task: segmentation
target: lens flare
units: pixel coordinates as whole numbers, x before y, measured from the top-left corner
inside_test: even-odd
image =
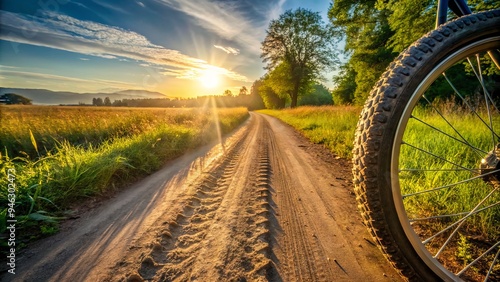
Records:
[[[216,73],[207,71],[199,77],[199,79],[203,87],[210,89],[217,87],[219,84],[219,77]]]

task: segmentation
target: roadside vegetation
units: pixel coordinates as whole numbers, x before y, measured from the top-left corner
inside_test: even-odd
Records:
[[[276,117],[295,128],[314,143],[323,144],[336,155],[343,158],[351,158],[352,153],[355,127],[361,111],[361,107],[351,106],[326,106],[318,107],[306,106],[292,109],[278,110],[261,110],[259,112]]]
[[[77,202],[96,196],[111,193],[123,186],[157,170],[169,160],[181,155],[190,149],[206,143],[217,138],[217,121],[222,134],[230,131],[243,122],[248,116],[248,111],[244,108],[222,109],[213,110],[209,109],[136,109],[132,108],[120,109],[27,106],[1,106],[2,122],[0,130],[2,152],[0,158],[0,231],[5,231],[5,219],[7,215],[8,199],[8,170],[13,168],[15,172],[16,197],[15,214],[20,226],[19,232],[23,234],[44,233],[52,233],[57,231],[56,220],[68,216],[67,210]]]

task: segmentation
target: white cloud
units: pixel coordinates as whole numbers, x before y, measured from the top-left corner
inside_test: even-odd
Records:
[[[80,58],[80,60],[84,61],[88,61],[90,59],[86,58]]]
[[[130,14],[129,12],[124,9],[119,5],[114,5],[107,2],[109,1],[101,0],[93,0],[91,1],[107,9],[114,10],[114,11],[126,14]]]
[[[86,89],[87,86],[91,85],[94,87],[114,87],[122,89],[136,89],[137,85],[136,84],[119,81],[98,79],[94,80],[84,79],[72,77],[49,74],[45,73],[41,73],[24,71],[16,71],[4,70],[0,69],[0,76],[9,78],[9,80],[34,81],[40,82],[55,81],[60,84],[70,83],[80,85],[79,89]]]
[[[240,52],[240,50],[236,48],[230,47],[226,47],[218,45],[214,45],[214,47],[223,51],[227,53],[228,54],[238,55]]]
[[[287,0],[279,0],[279,2],[270,9],[267,16],[269,21],[275,19],[277,19],[283,12],[283,7],[286,1]]]
[[[264,36],[265,31],[265,27],[256,27],[253,19],[249,18],[238,6],[237,1],[226,1],[222,2],[205,0],[157,0],[170,8],[178,10],[195,19],[196,24],[225,39],[234,41],[247,48],[253,53],[260,54],[260,43]]]
[[[27,79],[46,79],[63,81],[80,82],[89,82],[89,80],[88,80],[77,78],[63,76],[40,73],[21,71],[10,71],[0,70],[0,74],[7,76],[20,77]]]
[[[52,13],[46,13],[44,18],[18,14],[0,10],[0,39],[15,42],[41,46],[111,59],[116,59],[120,60],[127,59],[139,61],[150,64],[179,69],[185,71],[193,69],[200,73],[208,69],[217,69],[224,75],[233,80],[248,82],[248,78],[235,72],[222,68],[210,65],[205,61],[185,55],[178,51],[165,48],[152,43],[144,36],[135,32],[116,27],[88,21],[83,21],[69,16]]]
[[[145,6],[146,5],[142,2],[138,1],[135,2],[140,6],[144,8]]]
[[[14,69],[18,69],[18,67],[14,66],[0,65],[0,70],[3,69],[7,68]]]

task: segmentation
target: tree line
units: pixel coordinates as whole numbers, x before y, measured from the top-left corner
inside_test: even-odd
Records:
[[[112,103],[109,97],[101,98],[93,98],[92,105],[97,106],[131,107],[199,107],[211,106],[222,107],[246,107],[251,110],[255,110],[264,108],[264,105],[260,96],[255,93],[249,93],[246,87],[242,86],[238,95],[233,95],[230,90],[225,90],[223,95],[200,96],[193,98],[146,98],[128,99],[114,100]]]
[[[287,100],[278,96],[272,91],[262,96],[263,92],[258,90],[262,82],[261,80],[256,80],[249,91],[245,86],[241,87],[238,94],[234,95],[229,89],[225,90],[222,95],[200,96],[192,98],[151,98],[123,99],[111,101],[109,97],[101,98],[92,98],[92,106],[123,107],[202,107],[206,106],[227,107],[245,107],[251,110],[256,110],[266,108],[271,108],[275,109],[285,107]],[[329,89],[322,85],[313,85],[312,92],[308,95],[300,97],[298,105],[332,105],[333,101]]]

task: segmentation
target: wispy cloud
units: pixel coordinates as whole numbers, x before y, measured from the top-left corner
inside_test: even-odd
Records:
[[[80,58],[80,60],[85,61],[89,61],[89,59],[87,58]]]
[[[24,71],[18,71],[4,70],[0,69],[0,77],[12,79],[19,79],[25,81],[29,80],[32,81],[46,81],[57,82],[61,84],[69,83],[74,84],[80,85],[79,89],[86,89],[85,85],[86,86],[91,85],[94,87],[98,86],[103,87],[115,87],[121,89],[136,89],[138,88],[136,84],[119,81],[98,79],[94,80],[85,79],[72,77],[49,74],[45,73],[41,73]]]
[[[157,0],[170,8],[175,9],[193,18],[196,24],[217,35],[225,39],[239,43],[239,45],[244,46],[254,53],[260,53],[260,42],[263,38],[265,29],[256,28],[256,24],[253,19],[240,8],[237,1],[220,1],[198,0]]]
[[[218,45],[214,45],[214,47],[223,51],[227,53],[228,54],[238,55],[240,52],[240,50],[239,49],[227,46],[227,47],[222,46]]]
[[[83,79],[63,76],[40,73],[21,71],[12,71],[0,70],[0,74],[7,76],[20,77],[20,78],[31,79],[46,79],[62,81],[73,82],[90,82],[90,80]]]
[[[93,0],[91,1],[107,9],[111,10],[125,14],[130,14],[130,12],[124,9],[119,5],[114,5],[107,2],[109,1],[97,0]]]
[[[271,6],[271,10],[270,8],[269,11],[267,15],[269,21],[275,19],[277,19],[283,12],[283,7],[286,2],[286,0],[279,0],[278,3],[275,4]]]
[[[89,21],[83,21],[69,16],[52,13],[44,13],[44,18],[4,11],[0,11],[0,39],[15,42],[47,47],[111,59],[128,59],[165,67],[178,69],[182,74],[182,71],[194,71],[201,74],[208,69],[216,69],[229,78],[234,80],[248,82],[248,78],[235,72],[208,64],[206,61],[188,56],[176,50],[168,49],[152,43],[141,34],[120,28]],[[179,78],[185,77],[181,74]]]
[[[19,68],[15,66],[1,65],[0,66],[0,70],[3,69],[9,68],[10,69],[17,69]]]
[[[140,6],[144,8],[145,7],[146,7],[144,3],[140,1],[136,1],[136,3]]]

